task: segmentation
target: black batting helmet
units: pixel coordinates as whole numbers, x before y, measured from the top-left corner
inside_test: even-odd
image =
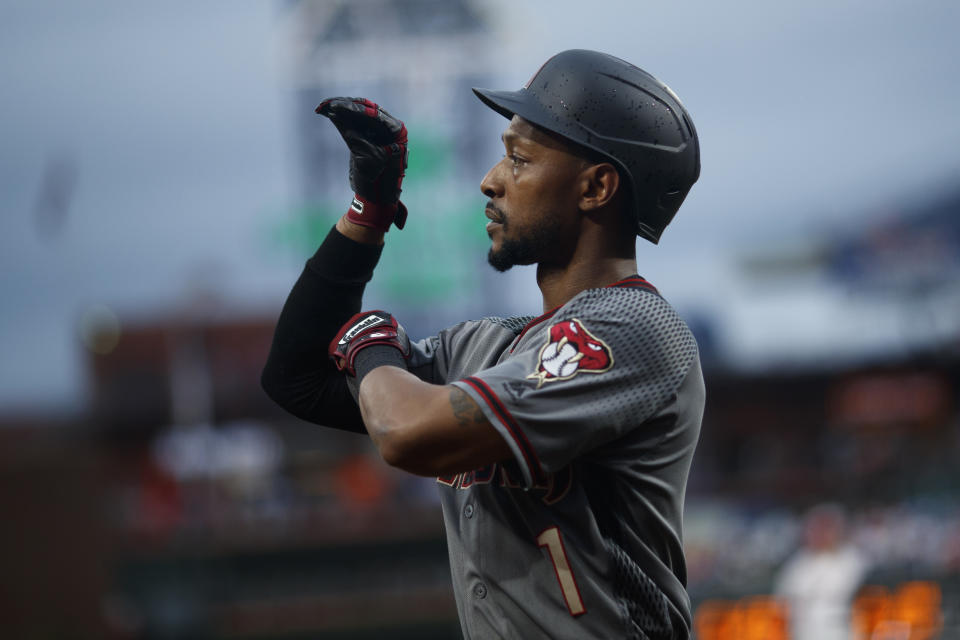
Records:
[[[484,103],[508,119],[517,115],[532,123],[597,152],[614,164],[629,187],[637,234],[656,244],[698,177],[700,170],[699,142],[692,120],[679,99],[665,84],[646,72],[616,57],[589,50],[568,50],[551,57],[521,90],[512,91],[473,90]]]

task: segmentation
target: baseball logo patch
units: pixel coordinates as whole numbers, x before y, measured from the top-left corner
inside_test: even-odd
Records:
[[[546,382],[570,379],[580,373],[601,373],[609,370],[613,364],[613,355],[608,345],[590,333],[578,319],[571,319],[553,325],[549,328],[547,343],[540,349],[536,371],[527,376],[528,379],[536,379],[538,389]]]

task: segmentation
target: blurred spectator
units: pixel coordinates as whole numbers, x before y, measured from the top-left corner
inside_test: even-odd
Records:
[[[803,547],[784,564],[776,578],[774,588],[776,594],[789,604],[792,636],[793,640],[847,640],[850,636],[850,602],[867,569],[867,561],[861,552],[847,540],[846,515],[842,508],[833,504],[822,504],[812,508],[805,516]]]
[[[382,463],[368,452],[352,454],[344,459],[338,464],[335,473],[335,479],[338,494],[342,501],[343,506],[352,511],[368,511],[379,507],[389,498],[392,491],[393,475]]]

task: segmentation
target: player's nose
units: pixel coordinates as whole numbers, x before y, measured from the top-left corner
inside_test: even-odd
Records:
[[[499,177],[499,172],[502,162],[497,162],[487,173],[482,180],[480,185],[482,193],[489,198],[497,197],[503,195],[503,182]]]

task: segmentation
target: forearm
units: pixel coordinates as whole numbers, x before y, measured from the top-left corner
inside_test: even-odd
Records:
[[[420,420],[436,409],[435,405],[443,400],[444,395],[441,387],[423,382],[407,371],[397,367],[385,366],[376,369],[364,378],[360,386],[359,403],[363,419],[371,438],[383,457],[388,463],[396,465],[402,462],[405,431],[412,432],[421,430]]]
[[[368,432],[383,458],[390,464],[419,475],[434,476],[466,471],[509,458],[511,454],[506,443],[467,394],[452,385],[436,385],[424,382],[408,371],[392,366],[382,366],[372,370],[362,379],[359,396],[360,409]]]
[[[363,292],[380,254],[380,246],[362,240],[379,240],[345,226],[346,233],[332,230],[314,256],[310,259],[289,295],[278,320],[269,356],[261,378],[263,387],[270,397],[294,415],[316,423],[359,431],[364,430],[358,410],[347,389],[344,377],[329,360],[327,352],[328,343],[346,320],[360,309]]]
[[[407,158],[407,134],[405,125],[376,104],[364,98],[335,97],[324,100],[314,111],[334,124],[350,151],[349,178],[355,193],[350,206],[307,265],[290,294],[279,318],[270,353],[261,377],[262,385],[269,396],[294,415],[319,424],[358,431],[364,431],[360,414],[343,373],[328,359],[328,346],[343,324],[360,310],[363,291],[380,256],[384,233],[393,225],[403,229],[408,212],[399,199]]]

